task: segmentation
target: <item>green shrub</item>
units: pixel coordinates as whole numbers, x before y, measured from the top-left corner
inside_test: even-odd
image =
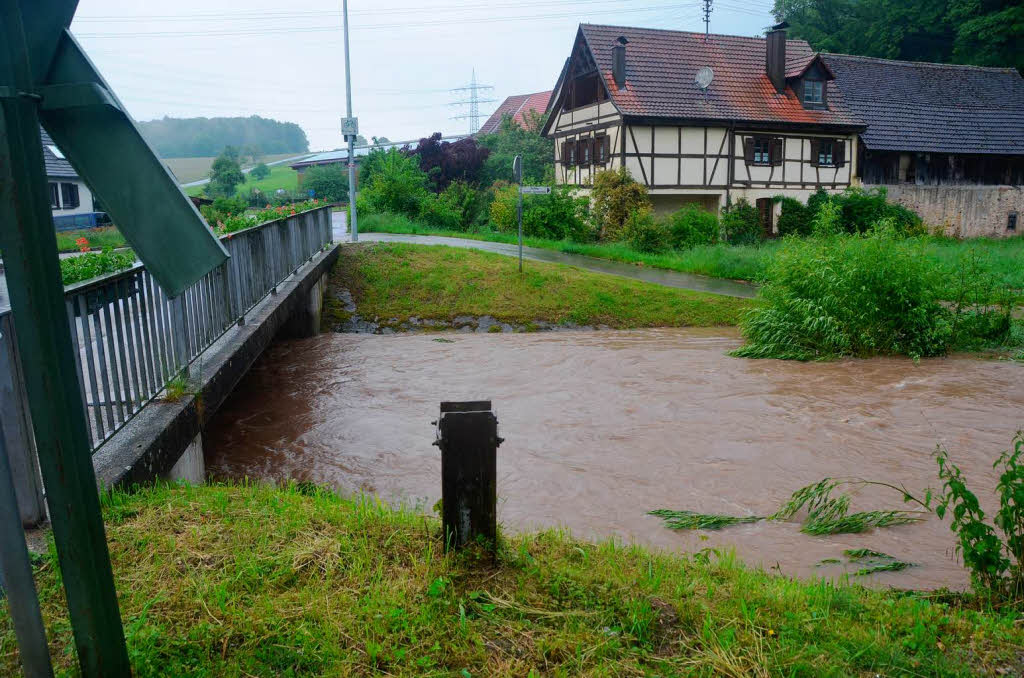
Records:
[[[963,558],[964,563],[971,571],[973,585],[977,593],[995,598],[997,602],[1009,601],[1019,604],[1024,600],[1024,462],[1024,432],[1018,431],[1012,443],[1012,450],[1004,451],[992,468],[1002,467],[997,487],[1000,503],[993,522],[1002,534],[1001,539],[993,527],[985,522],[985,515],[975,494],[969,490],[959,468],[949,460],[948,453],[940,446],[936,452],[940,479],[944,482],[935,511],[941,520],[949,509],[951,513],[951,528],[958,536],[957,550]]]
[[[595,231],[601,241],[616,241],[621,240],[626,221],[635,210],[652,207],[646,187],[634,180],[626,168],[621,167],[616,170],[605,170],[595,173],[591,197],[592,201],[592,217]]]
[[[526,236],[560,240],[568,239],[578,242],[586,242],[593,239],[589,228],[589,198],[574,196],[571,188],[555,187],[550,194],[523,196],[523,231]],[[518,188],[514,186],[496,189],[489,209],[492,227],[499,232],[518,232]]]
[[[756,243],[762,240],[764,235],[763,228],[758,210],[745,199],[741,199],[724,209],[721,219],[721,230],[723,239],[731,245],[747,245]]]
[[[940,355],[965,344],[998,341],[997,332],[1009,330],[1009,313],[1004,309],[960,303],[949,309],[940,303],[939,293],[947,282],[937,268],[925,258],[921,241],[903,239],[895,228],[885,222],[866,234],[787,239],[769,264],[760,294],[763,303],[747,315],[741,326],[748,343],[733,354],[745,357],[794,359],[826,359],[846,355],[900,354],[916,357]],[[990,299],[995,293],[994,289],[977,290],[978,295]]]
[[[63,284],[68,285],[129,268],[134,264],[135,258],[134,253],[130,251],[115,251],[107,248],[100,252],[92,252],[61,259],[60,264]]]
[[[465,231],[474,223],[482,200],[478,192],[464,182],[456,181],[450,183],[444,191],[436,195],[430,194],[422,201],[420,216],[423,221],[431,226],[448,230]]]
[[[331,202],[347,202],[348,198],[349,185],[347,171],[342,165],[328,165],[324,166],[314,166],[307,169],[303,175],[302,188],[305,192],[314,191],[314,197]]]
[[[670,231],[670,242],[673,247],[679,249],[687,249],[697,246],[714,244],[718,241],[720,225],[717,215],[694,205],[689,205],[675,212],[668,217],[668,227]]]
[[[254,179],[259,180],[267,178],[271,173],[271,169],[266,164],[261,162],[251,169],[249,173]]]
[[[925,230],[922,220],[915,213],[900,205],[887,203],[887,195],[885,187],[868,190],[857,187],[849,187],[841,194],[832,197],[831,200],[837,203],[841,211],[841,220],[848,233],[863,233],[869,230],[882,219],[888,220],[902,236],[923,234]]]
[[[822,203],[814,214],[811,220],[811,231],[814,236],[819,237],[829,237],[837,235],[845,231],[842,221],[841,207],[837,201],[827,200]]]
[[[781,213],[777,222],[779,236],[793,235],[806,236],[811,234],[811,226],[812,210],[798,200],[790,197],[780,197],[782,206]]]
[[[670,249],[673,235],[668,225],[663,220],[657,219],[650,208],[640,208],[632,212],[627,219],[623,232],[624,240],[635,250],[646,253],[661,253]]]
[[[358,208],[367,212],[402,214],[414,217],[420,214],[420,204],[427,196],[428,192],[426,187],[427,177],[420,169],[416,158],[406,156],[395,148],[387,151],[381,151],[375,162],[374,171],[367,173],[368,178],[360,191],[358,199]]]

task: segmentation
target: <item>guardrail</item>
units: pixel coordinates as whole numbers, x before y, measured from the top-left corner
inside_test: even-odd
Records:
[[[93,451],[109,439],[203,352],[235,324],[242,324],[246,313],[332,241],[330,208],[326,206],[220,237],[231,258],[173,299],[168,299],[144,266],[138,264],[127,270],[70,286],[65,289],[66,308],[76,351],[76,369],[83,402],[91,426]],[[9,311],[0,313],[0,326],[10,326]],[[9,344],[10,333],[5,332],[1,343]],[[11,393],[20,392],[20,384],[12,384]],[[11,351],[13,346],[0,345],[0,351]]]

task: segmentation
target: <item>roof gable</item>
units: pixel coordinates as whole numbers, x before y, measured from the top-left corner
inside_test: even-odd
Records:
[[[40,133],[43,150],[43,158],[47,177],[64,178],[78,178],[78,174],[70,163],[64,158],[62,152],[58,156],[59,150],[52,139],[44,129],[40,128]],[[51,147],[58,151],[51,150]]]
[[[894,150],[920,152],[1024,155],[1024,79],[1013,69],[898,61],[838,54],[826,54],[822,57],[836,75],[836,83],[856,113],[869,126],[862,136],[866,148],[873,150]]]
[[[489,134],[499,131],[503,117],[508,114],[519,125],[525,127],[526,123],[526,115],[530,110],[542,114],[546,112],[553,92],[549,91],[509,96],[505,100],[479,129],[480,134]]]
[[[675,31],[582,24],[580,30],[616,107],[626,116],[704,120],[787,125],[862,128],[861,122],[846,106],[841,95],[835,94],[833,82],[828,84],[829,110],[807,110],[790,87],[780,94],[775,90],[765,71],[766,43],[764,38],[712,35]],[[626,48],[626,89],[616,89],[612,77],[612,48],[618,36],[625,36],[629,42]],[[804,40],[787,40],[787,73],[791,65],[806,68],[814,62],[814,53]],[[712,67],[715,77],[705,93],[695,83],[696,72],[705,66]]]

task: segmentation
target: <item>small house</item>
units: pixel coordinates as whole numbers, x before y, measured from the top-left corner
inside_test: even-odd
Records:
[[[47,133],[40,129],[51,208],[57,230],[69,230],[96,226],[96,217],[91,191]]]

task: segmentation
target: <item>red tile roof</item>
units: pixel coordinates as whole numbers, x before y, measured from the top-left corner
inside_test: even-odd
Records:
[[[499,130],[503,116],[510,115],[516,123],[525,127],[525,116],[528,110],[542,114],[546,111],[552,92],[544,91],[535,93],[509,96],[488,119],[481,127],[479,132],[483,134],[495,133]]]
[[[845,104],[841,93],[832,81],[827,83],[829,110],[805,110],[791,87],[781,94],[776,91],[765,73],[766,43],[765,38],[712,35],[706,41],[703,33],[583,24],[580,29],[606,82],[613,101],[624,116],[761,123],[772,123],[859,128],[864,125]],[[626,36],[626,89],[616,90],[612,76],[612,49],[618,36]],[[809,63],[815,54],[806,41],[786,40],[787,72]],[[696,72],[706,65],[714,70],[714,80],[705,94],[695,83]]]

